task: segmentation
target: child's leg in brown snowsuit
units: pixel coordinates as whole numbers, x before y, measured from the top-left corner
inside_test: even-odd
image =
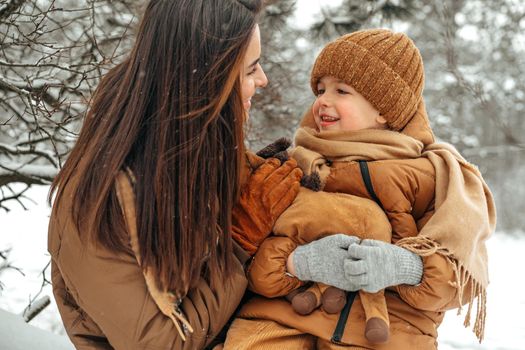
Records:
[[[389,337],[389,320],[385,297],[384,296],[384,290],[379,291],[376,293],[370,293],[360,290],[359,294],[365,313],[366,318],[365,337],[372,343],[383,343],[387,341]]]
[[[370,293],[360,290],[359,294],[365,313],[366,318],[365,337],[372,343],[383,343],[389,340],[389,319],[388,312],[384,295],[384,289],[375,293]],[[390,243],[391,239],[391,235],[386,236],[382,233],[374,233],[372,232],[367,235],[366,239],[372,239],[384,241]]]

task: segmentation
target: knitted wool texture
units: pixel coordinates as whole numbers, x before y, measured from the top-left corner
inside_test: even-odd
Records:
[[[419,51],[410,38],[402,33],[397,33],[384,29],[373,29],[360,31],[345,35],[330,43],[323,49],[317,58],[311,74],[311,87],[316,96],[318,81],[325,76],[331,76],[342,80],[351,86],[368,100],[383,116],[392,130],[398,131],[402,129],[414,115],[421,99],[424,83],[424,71],[422,58]]]

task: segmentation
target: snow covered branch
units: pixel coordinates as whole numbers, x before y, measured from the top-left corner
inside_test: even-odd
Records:
[[[137,21],[136,11],[142,2],[127,0],[100,0],[89,2],[74,0],[11,0],[0,2],[0,50],[2,54],[0,60],[0,208],[5,208],[4,203],[8,200],[21,202],[24,197],[23,191],[13,191],[6,187],[15,182],[27,184],[48,184],[53,180],[74,143],[91,96],[101,76],[122,58],[129,48],[132,38],[132,27]]]
[[[0,165],[0,187],[12,182],[21,182],[29,185],[34,184],[50,184],[58,172],[57,168],[53,166],[45,165],[23,164],[7,162]]]

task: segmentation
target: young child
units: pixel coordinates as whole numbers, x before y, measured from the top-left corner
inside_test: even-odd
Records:
[[[225,349],[262,348],[267,344],[286,346],[309,343],[305,348],[340,348],[341,344],[353,349],[436,348],[437,328],[443,319],[443,312],[479,298],[475,330],[480,339],[483,333],[485,290],[488,280],[484,242],[493,230],[495,223],[495,210],[490,192],[476,168],[466,162],[451,145],[436,144],[427,118],[422,95],[424,79],[423,62],[418,50],[406,35],[381,29],[362,31],[346,35],[327,45],[316,59],[311,77],[311,87],[317,98],[310,113],[305,116],[295,138],[296,146],[290,153],[308,176],[320,179],[320,187],[323,191],[304,196],[300,195],[275,223],[274,236],[267,239],[259,248],[249,270],[250,288],[265,297],[255,297],[244,306],[229,331]],[[415,281],[410,277],[417,276],[417,261],[407,261],[407,266],[388,266],[387,251],[392,252],[390,243],[366,239],[348,249],[349,258],[345,264],[342,279],[347,279],[369,292],[390,287],[385,294],[389,315],[380,318],[385,332],[391,324],[390,342],[382,345],[365,337],[365,323],[369,320],[365,303],[352,303],[349,298],[341,315],[334,316],[318,309],[307,315],[298,315],[286,300],[279,298],[304,285],[301,281],[318,280],[315,264],[290,264],[290,262],[308,259],[308,253],[297,246],[330,233],[342,232],[364,238],[367,230],[354,223],[381,221],[381,216],[371,209],[366,213],[348,205],[342,212],[335,196],[344,194],[373,199],[384,210],[392,228],[391,242],[423,256],[423,279]],[[382,261],[384,275],[374,276],[366,273]],[[308,270],[287,271],[292,265],[309,266]],[[254,326],[265,331],[254,336]],[[361,208],[368,205],[361,201],[357,206]],[[470,306],[466,318],[470,320]]]
[[[286,215],[281,215],[273,228],[274,235],[286,236],[298,244],[304,244],[332,234],[345,232],[350,236],[391,242],[391,226],[381,208],[371,200],[343,193],[318,192],[321,185],[319,175],[303,176],[302,185],[296,199],[286,211]],[[283,274],[269,269],[264,269],[260,275],[252,269],[248,275],[252,290],[269,297],[284,296],[292,303],[292,307],[299,315],[308,315],[319,307],[327,314],[336,314],[342,311],[347,300],[345,291],[332,286],[319,283],[308,285],[300,284],[296,286],[292,284],[277,289],[273,280],[277,279],[278,286]],[[382,343],[388,341],[388,315],[383,292],[369,293],[362,290],[358,292],[366,315],[365,337],[372,343]],[[250,167],[254,169],[268,157],[288,158],[280,152],[287,149],[290,143],[287,139],[280,139],[257,153],[262,159],[250,153],[249,157]],[[421,263],[417,261],[415,267],[408,265],[404,274],[411,276],[414,285],[421,279]],[[246,242],[234,234],[234,238],[247,250],[255,253]],[[257,262],[264,262],[265,258],[259,256]],[[421,260],[416,255],[414,259]]]

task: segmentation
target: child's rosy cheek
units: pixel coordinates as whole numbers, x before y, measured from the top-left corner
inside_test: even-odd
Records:
[[[315,116],[317,116],[319,111],[319,103],[317,98],[316,100],[312,106],[312,111]]]

